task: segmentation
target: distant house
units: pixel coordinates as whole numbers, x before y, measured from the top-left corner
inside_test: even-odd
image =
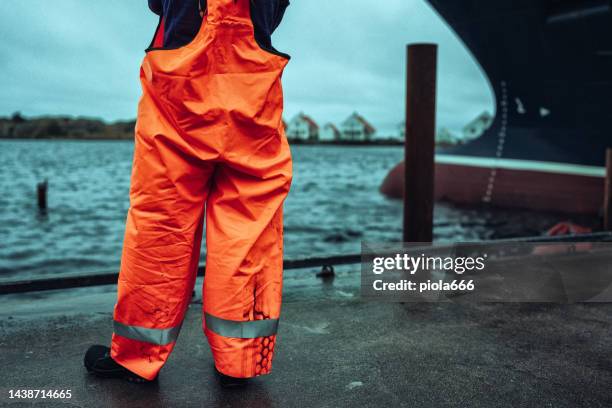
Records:
[[[341,139],[341,133],[335,125],[331,123],[327,123],[323,128],[320,133],[319,136],[320,141],[337,141]]]
[[[466,125],[463,129],[463,137],[464,141],[468,141],[479,137],[490,127],[493,121],[493,116],[489,112],[485,111],[476,118]]]
[[[350,141],[368,141],[372,139],[376,131],[376,129],[360,115],[356,111],[344,121],[341,126],[342,139]]]
[[[436,139],[435,141],[437,145],[442,146],[452,146],[458,144],[459,140],[455,135],[446,128],[440,128],[436,135]]]
[[[286,132],[287,138],[292,140],[315,141],[319,139],[319,127],[313,119],[303,113],[299,113],[286,125]]]

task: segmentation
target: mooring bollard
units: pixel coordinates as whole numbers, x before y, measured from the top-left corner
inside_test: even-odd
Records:
[[[604,231],[612,231],[612,148],[608,148],[606,151],[606,173],[605,184],[604,207]]]
[[[320,278],[324,280],[329,280],[334,278],[335,277],[335,273],[334,268],[332,265],[323,265],[321,271],[316,274],[316,277]]]
[[[433,238],[434,173],[434,162],[436,111],[437,65],[437,44],[413,44],[407,46],[407,77],[406,96],[405,161],[403,242],[431,242]]]
[[[37,185],[37,198],[39,211],[44,214],[47,210],[47,196],[48,180],[45,179],[43,182],[39,182]]]

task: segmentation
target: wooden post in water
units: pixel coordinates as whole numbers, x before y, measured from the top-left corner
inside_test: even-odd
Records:
[[[605,184],[604,207],[604,231],[612,231],[612,148],[608,148],[606,151],[606,173]]]
[[[433,238],[434,171],[434,158],[436,115],[437,48],[436,44],[413,44],[407,46],[407,79],[405,135],[405,172],[403,238],[403,242],[431,242]]]
[[[47,209],[47,192],[48,182],[49,181],[45,180],[44,181],[37,184],[37,197],[39,212],[42,213],[46,213]]]

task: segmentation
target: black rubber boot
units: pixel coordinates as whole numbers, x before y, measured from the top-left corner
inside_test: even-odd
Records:
[[[249,378],[241,378],[231,377],[224,374],[217,370],[215,366],[215,371],[220,385],[224,388],[241,388],[247,386],[249,382]]]
[[[148,380],[130,371],[113,360],[110,355],[110,348],[102,345],[92,345],[87,351],[84,358],[84,364],[88,372],[102,378],[117,378],[136,383],[152,383],[156,381],[157,377],[153,380]]]

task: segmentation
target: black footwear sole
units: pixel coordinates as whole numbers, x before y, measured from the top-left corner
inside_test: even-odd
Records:
[[[83,361],[84,365],[88,372],[100,378],[109,379],[120,379],[135,383],[142,384],[155,383],[157,380],[157,376],[152,380],[146,379],[132,372],[131,371],[115,362],[110,356],[110,347],[96,345],[89,348]],[[100,366],[97,362],[101,362]],[[103,362],[106,358],[106,363]]]
[[[237,378],[228,376],[218,371],[215,366],[215,372],[218,380],[221,387],[230,389],[237,388],[243,388],[247,386],[250,382],[250,378]]]
[[[132,383],[143,384],[148,384],[157,382],[158,377],[156,377],[152,380],[148,380],[146,379],[126,371],[127,370],[106,370],[94,369],[86,365],[86,368],[89,373],[99,378],[108,379],[120,379],[125,380]]]

